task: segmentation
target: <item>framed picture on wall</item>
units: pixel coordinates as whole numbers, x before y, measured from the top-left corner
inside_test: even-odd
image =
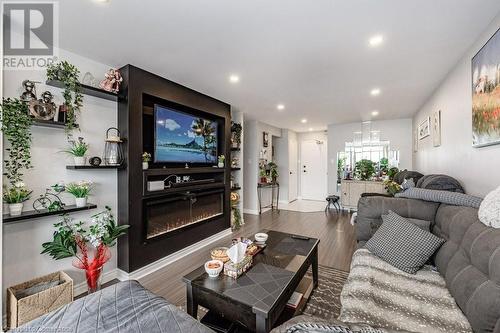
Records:
[[[441,145],[441,110],[437,110],[439,111],[434,112],[432,119],[432,129],[433,147],[437,147]]]
[[[500,28],[486,43],[472,59],[472,64],[471,68],[472,72],[472,135],[473,147],[481,147],[496,144],[500,144]]]
[[[430,117],[428,117],[418,125],[418,136],[419,140],[421,140],[429,136],[430,136]]]
[[[269,133],[267,132],[263,132],[263,147],[268,147],[269,143]]]

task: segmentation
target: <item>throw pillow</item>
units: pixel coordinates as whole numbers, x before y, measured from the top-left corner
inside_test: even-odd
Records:
[[[414,183],[413,179],[409,178],[407,179],[405,179],[401,185],[402,189],[404,190],[415,187],[415,183]]]
[[[484,199],[481,204],[479,208],[478,215],[480,221],[484,224],[491,227],[496,228],[500,228],[500,186],[497,189],[489,193]]]
[[[388,263],[405,272],[411,274],[415,274],[444,242],[444,240],[427,231],[421,229],[404,218],[394,213],[382,216],[383,222],[371,239],[366,243],[365,248]]]

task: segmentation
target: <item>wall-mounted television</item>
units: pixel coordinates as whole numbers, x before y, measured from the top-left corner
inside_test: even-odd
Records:
[[[154,142],[154,163],[189,163],[210,164],[212,165],[217,163],[217,146],[218,148],[217,122],[188,114],[170,107],[162,106],[155,103],[154,108],[155,139]]]

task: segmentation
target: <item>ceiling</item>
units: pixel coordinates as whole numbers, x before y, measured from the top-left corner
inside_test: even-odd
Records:
[[[111,0],[103,4],[93,0],[60,1],[60,44],[62,48],[98,61],[119,67],[130,63],[229,103],[250,118],[260,120],[276,126],[300,131],[325,129],[328,124],[353,122],[371,119],[372,110],[379,110],[378,119],[411,118],[500,10],[499,0],[341,0],[176,0]],[[382,34],[385,41],[378,47],[370,47],[368,40],[375,34]],[[237,74],[241,80],[236,84],[228,82],[231,74]],[[382,92],[377,98],[370,95],[372,88],[379,88]],[[286,108],[280,111],[275,107],[281,102]],[[301,123],[301,118],[307,118],[307,124]]]

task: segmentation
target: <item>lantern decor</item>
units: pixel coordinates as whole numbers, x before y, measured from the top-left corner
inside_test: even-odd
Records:
[[[123,153],[121,145],[122,141],[120,137],[120,131],[114,127],[110,127],[106,132],[105,146],[104,155],[104,161],[105,165],[121,165],[123,162]],[[116,131],[115,135],[111,135],[112,131]]]

